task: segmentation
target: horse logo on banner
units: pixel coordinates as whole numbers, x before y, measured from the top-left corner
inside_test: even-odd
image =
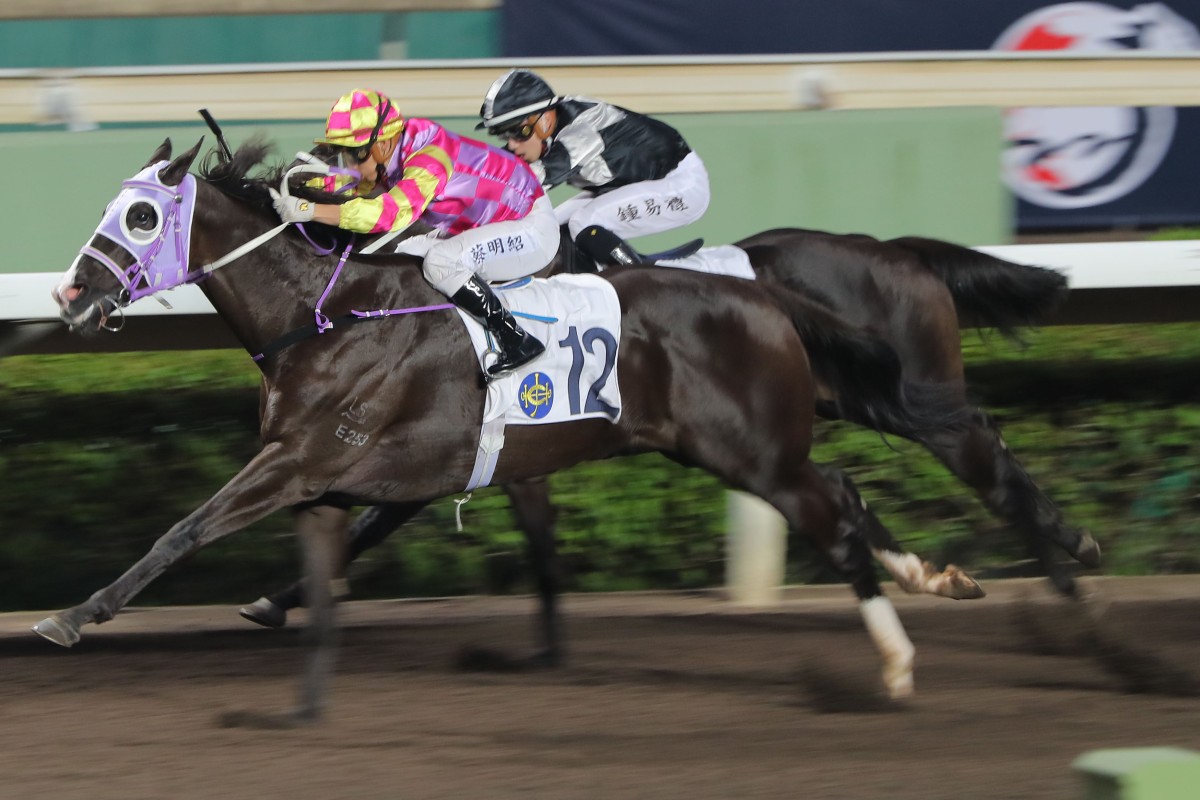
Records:
[[[1123,197],[1142,185],[1158,168],[1171,145],[1176,125],[1176,110],[1170,106],[1132,107],[1011,108],[1005,112],[1005,134],[1008,145],[1003,166],[1005,183],[1022,199],[1044,208],[1071,209],[1101,205]],[[1101,55],[1128,50],[1179,52],[1200,50],[1200,33],[1194,25],[1161,3],[1142,4],[1128,10],[1097,2],[1072,2],[1046,6],[1020,18],[1002,33],[992,49],[1011,51],[1065,51]]]

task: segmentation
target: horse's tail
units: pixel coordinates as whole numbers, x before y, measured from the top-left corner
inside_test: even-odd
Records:
[[[992,327],[1009,339],[1018,339],[1016,328],[1042,324],[1067,296],[1067,279],[1060,273],[1051,269],[1019,264],[948,242],[920,237],[901,237],[888,242],[912,253],[948,287],[961,320],[972,327]]]
[[[963,399],[960,386],[956,384],[904,381],[900,356],[887,342],[849,323],[822,305],[780,285],[770,289],[790,317],[805,346],[813,373],[835,394],[836,417],[881,431],[918,439],[921,434],[955,425],[965,420],[971,411]]]

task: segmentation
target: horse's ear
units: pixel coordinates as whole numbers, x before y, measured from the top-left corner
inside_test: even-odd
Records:
[[[147,163],[143,167],[143,169],[152,165],[171,158],[172,146],[169,136],[156,150]]]
[[[165,168],[159,172],[158,176],[164,185],[171,186],[178,185],[186,175],[204,140],[203,135],[193,148],[181,154]]]

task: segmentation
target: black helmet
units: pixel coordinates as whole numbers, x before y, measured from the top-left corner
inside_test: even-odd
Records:
[[[530,115],[553,107],[562,100],[540,76],[526,69],[514,69],[496,80],[487,92],[480,110],[481,122],[476,125],[476,129],[488,128],[493,133],[503,130],[511,124],[516,124]]]

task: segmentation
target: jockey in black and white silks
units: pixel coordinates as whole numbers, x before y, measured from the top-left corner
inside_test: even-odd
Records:
[[[505,140],[508,148],[529,163],[547,190],[564,183],[582,190],[555,208],[559,224],[566,224],[577,245],[601,266],[639,263],[640,257],[625,239],[673,230],[697,221],[707,210],[710,200],[709,178],[704,164],[676,129],[661,121],[590,97],[556,96],[544,79],[529,70],[514,69],[497,79],[486,94],[480,113],[482,120],[477,126]]]

